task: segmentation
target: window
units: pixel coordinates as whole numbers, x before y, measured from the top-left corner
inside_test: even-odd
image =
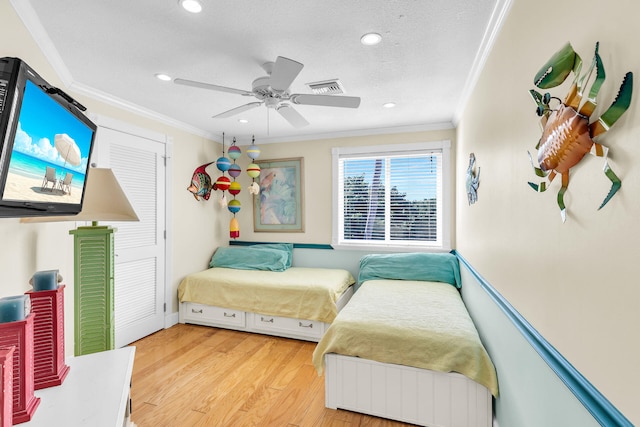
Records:
[[[450,159],[450,141],[426,143],[359,147],[336,148],[332,149],[333,165],[333,235],[332,242],[334,246],[406,250],[431,249],[450,250],[450,185],[449,181]]]

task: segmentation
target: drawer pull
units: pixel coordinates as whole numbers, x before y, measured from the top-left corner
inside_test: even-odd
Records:
[[[305,325],[301,322],[299,322],[299,327],[308,328],[313,328],[313,323],[311,323],[307,325]]]
[[[272,318],[266,319],[266,318],[261,316],[261,321],[265,323],[272,323],[274,322],[274,318]]]
[[[233,318],[237,317],[236,316],[236,313],[233,313],[229,314],[226,312],[223,313],[224,317]]]
[[[192,313],[198,314],[202,314],[203,313],[203,309],[202,308],[197,310],[193,308],[191,309]]]

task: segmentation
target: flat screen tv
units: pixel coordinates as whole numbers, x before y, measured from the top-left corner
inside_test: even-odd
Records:
[[[74,215],[80,212],[83,204],[88,166],[95,139],[96,127],[83,113],[85,108],[61,90],[50,85],[23,61],[17,58],[0,58],[0,217],[16,217]]]

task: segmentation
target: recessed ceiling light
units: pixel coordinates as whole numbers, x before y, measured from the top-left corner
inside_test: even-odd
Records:
[[[179,4],[187,11],[191,13],[200,13],[202,10],[202,5],[199,0],[179,0]]]
[[[248,123],[249,121],[246,119],[238,119],[238,122],[244,124]]]
[[[362,36],[360,40],[363,45],[372,46],[370,45],[375,45],[381,42],[382,38],[381,34],[375,33],[367,33]]]
[[[172,79],[169,75],[161,73],[156,73],[155,76],[157,78],[160,80],[165,81],[171,81]]]
[[[392,102],[386,102],[388,103],[384,103],[383,106],[385,108],[394,108],[396,105],[396,103]]]

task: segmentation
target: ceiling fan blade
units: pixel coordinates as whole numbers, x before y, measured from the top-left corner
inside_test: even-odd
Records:
[[[182,85],[190,86],[200,88],[218,91],[237,94],[244,95],[253,95],[253,93],[248,91],[216,85],[200,82],[178,78],[174,79],[174,83]]]
[[[325,95],[299,94],[294,94],[290,96],[290,101],[296,104],[305,105],[330,106],[333,107],[356,108],[360,105],[360,97]]]
[[[282,104],[275,110],[293,126],[297,128],[305,127],[310,123],[298,112],[292,107],[288,104]]]
[[[273,66],[270,77],[270,85],[274,90],[279,91],[287,90],[293,81],[298,75],[304,66],[304,65],[296,61],[284,57],[278,56]]]
[[[243,105],[213,116],[213,118],[227,118],[240,113],[259,106],[263,103],[261,102],[252,102],[247,104]]]

